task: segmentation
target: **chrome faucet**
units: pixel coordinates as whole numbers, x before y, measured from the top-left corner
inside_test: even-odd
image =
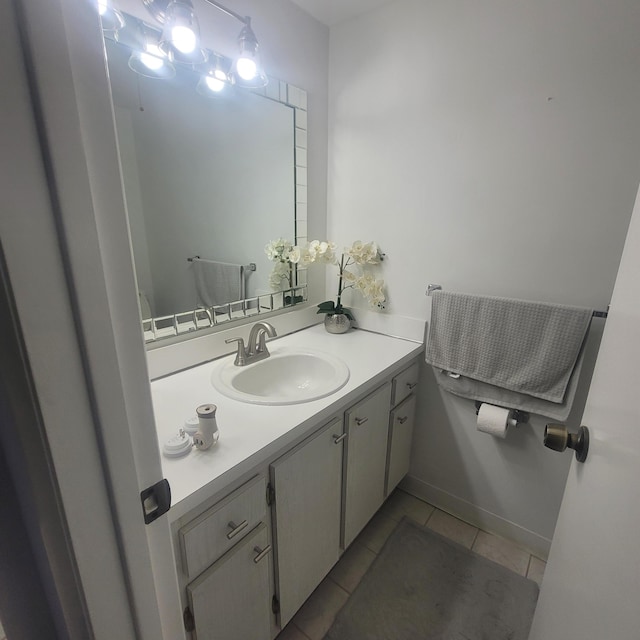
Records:
[[[275,329],[269,322],[259,322],[252,326],[249,336],[247,348],[245,346],[243,338],[238,337],[226,339],[226,343],[238,342],[238,347],[235,360],[234,365],[239,366],[243,366],[268,358],[270,354],[266,346],[266,336],[272,338],[278,336]]]

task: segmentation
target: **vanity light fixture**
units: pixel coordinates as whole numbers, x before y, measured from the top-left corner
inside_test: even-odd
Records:
[[[141,0],[155,19],[164,25],[160,46],[172,62],[195,64],[204,63],[207,59],[208,51],[201,48],[198,22],[191,0]],[[234,84],[251,88],[257,88],[265,86],[268,80],[263,70],[260,58],[258,42],[251,26],[251,17],[242,16],[214,0],[203,0],[244,25],[238,37],[239,54],[234,63],[229,77]]]

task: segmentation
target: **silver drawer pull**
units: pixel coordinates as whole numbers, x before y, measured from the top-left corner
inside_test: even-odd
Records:
[[[260,549],[260,547],[256,546],[255,545],[254,550],[258,555],[254,557],[253,561],[257,564],[258,563],[271,551],[271,545],[267,545],[264,549]]]
[[[348,434],[344,433],[340,435],[333,434],[334,442],[335,444],[339,444],[341,442],[346,438],[347,435]]]
[[[355,419],[356,424],[359,426],[367,422],[368,421],[368,417],[358,418],[357,416]]]
[[[232,529],[227,535],[227,537],[230,541],[249,525],[247,520],[243,520],[240,524],[236,525],[233,521],[228,522],[228,526]]]
[[[417,385],[417,382],[410,383],[412,382],[407,382],[406,385],[409,389],[409,390],[413,390]]]
[[[404,416],[404,417],[397,418],[397,420],[401,425],[405,423],[408,419],[408,416]]]

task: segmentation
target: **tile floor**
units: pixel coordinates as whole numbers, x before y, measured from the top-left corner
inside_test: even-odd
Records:
[[[400,519],[405,515],[443,535],[504,566],[541,584],[546,562],[532,555],[512,542],[481,530],[438,509],[400,490],[396,490],[361,533],[324,580],[308,599],[289,624],[278,636],[277,640],[321,640],[332,625],[336,615],[360,581]]]

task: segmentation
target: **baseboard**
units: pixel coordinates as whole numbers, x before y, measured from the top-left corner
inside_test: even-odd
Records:
[[[425,501],[450,514],[486,531],[511,540],[527,550],[533,555],[546,561],[550,550],[551,540],[524,528],[499,516],[412,476],[406,476],[400,484],[399,488]]]

